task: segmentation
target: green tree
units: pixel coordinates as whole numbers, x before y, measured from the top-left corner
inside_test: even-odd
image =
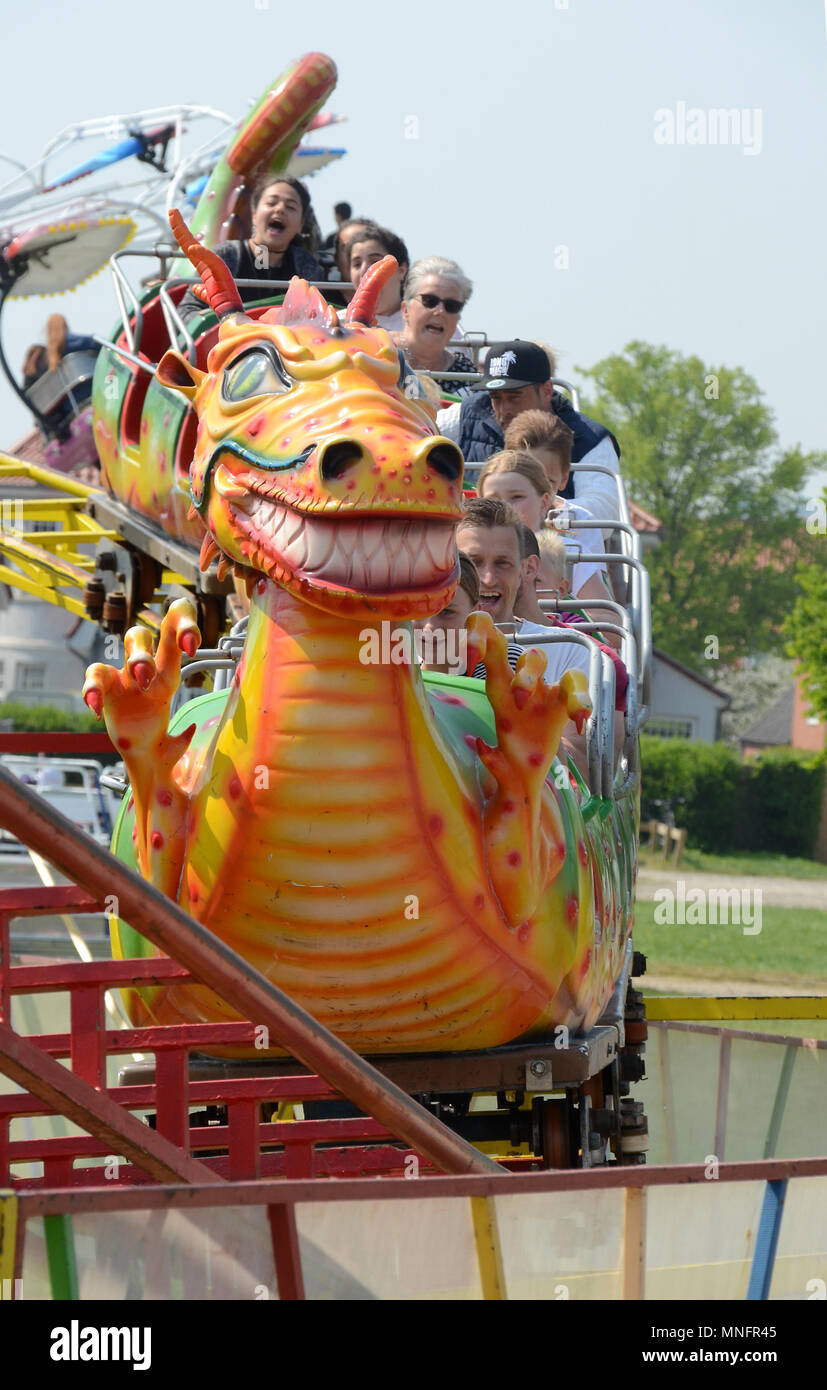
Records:
[[[615,432],[622,447],[624,472],[631,497],[663,522],[660,543],[645,556],[651,578],[654,637],[657,645],[714,680],[715,662],[731,663],[750,653],[779,649],[781,625],[796,596],[795,564],[811,554],[813,541],[805,526],[803,484],[810,471],[827,465],[827,455],[779,449],[774,419],[754,379],[740,368],[708,367],[698,357],[686,357],[661,346],[632,341],[622,353],[606,357],[585,374],[595,384],[583,409]]]
[[[789,639],[788,652],[800,662],[804,687],[814,713],[827,723],[827,558],[824,553],[827,541],[822,533],[815,542],[819,548],[816,560],[799,566],[796,575],[799,587],[799,593],[788,619],[785,630]],[[827,510],[827,488],[823,493],[822,518]]]

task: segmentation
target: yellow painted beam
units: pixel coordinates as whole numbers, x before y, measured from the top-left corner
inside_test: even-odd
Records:
[[[470,1203],[480,1276],[484,1301],[507,1301],[507,1293],[494,1198],[470,1197]]]
[[[48,585],[30,580],[19,572],[0,564],[0,581],[23,591],[83,618],[87,616],[84,606],[81,600],[62,593]]]
[[[815,1020],[827,1018],[827,995],[808,996],[766,996],[718,997],[696,996],[645,996],[646,1017],[650,1021],[789,1019]]]
[[[92,492],[100,490],[52,469],[0,453],[0,477],[7,476],[27,477],[34,481],[52,487],[58,492],[85,499]]]
[[[16,1193],[10,1190],[0,1191],[0,1298],[13,1297],[18,1217],[18,1198]]]
[[[58,530],[46,532],[26,532],[24,537],[17,537],[31,540],[33,536],[37,536],[37,545],[42,548],[47,549],[55,545],[62,545],[70,543],[92,544],[100,539],[116,540],[119,536],[118,531],[100,529],[93,532],[82,530],[74,529],[72,530]]]

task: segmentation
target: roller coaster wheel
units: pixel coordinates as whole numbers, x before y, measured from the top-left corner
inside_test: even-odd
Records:
[[[627,1097],[620,1101],[620,1136],[617,1148],[617,1162],[624,1165],[641,1164],[646,1162],[646,1151],[648,1147],[648,1121],[644,1111],[644,1103]]]
[[[534,1153],[542,1154],[545,1167],[552,1169],[570,1168],[574,1165],[572,1135],[572,1110],[567,1096],[560,1098],[538,1098],[535,1103]]]

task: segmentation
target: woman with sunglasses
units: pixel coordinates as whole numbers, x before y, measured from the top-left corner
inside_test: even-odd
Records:
[[[439,387],[453,395],[465,395],[469,388],[468,384],[440,380],[439,372],[472,372],[476,370],[471,359],[450,347],[450,342],[456,331],[461,311],[472,293],[472,283],[455,262],[441,257],[428,257],[415,262],[407,276],[401,310],[405,328],[393,337],[413,369],[427,371]]]

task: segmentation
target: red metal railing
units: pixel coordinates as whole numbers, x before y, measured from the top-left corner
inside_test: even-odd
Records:
[[[120,1178],[131,1181],[183,1179],[187,1181],[399,1171],[412,1153],[425,1169],[480,1173],[504,1171],[448,1129],[159,892],[86,837],[62,815],[0,768],[0,821],[80,886],[11,890],[0,893],[0,1069],[27,1089],[28,1095],[0,1097],[0,1180],[12,1181],[11,1169],[23,1162],[43,1161],[45,1184],[76,1184],[94,1179],[75,1162],[113,1155],[131,1161]],[[10,921],[57,911],[100,913],[115,894],[121,915],[172,958],[11,966]],[[107,988],[190,978],[209,985],[251,1023],[114,1030],[106,1028],[104,997]],[[190,1082],[189,1052],[253,1044],[263,1024],[273,1042],[305,1065],[311,1075]],[[70,998],[70,1033],[21,1039],[10,1029],[11,999],[16,994],[67,991]],[[364,1113],[352,1120],[261,1123],[261,1104],[316,1099],[336,1094],[346,1096]],[[150,1086],[107,1088],[107,1057],[135,1051],[156,1054],[156,1075]],[[89,1136],[64,1139],[20,1139],[11,1135],[12,1122],[25,1117],[60,1113],[81,1126]],[[196,1104],[220,1105],[226,1116],[224,1124],[190,1126],[189,1110]],[[134,1119],[131,1109],[156,1111],[156,1131]],[[189,1155],[208,1153],[205,1163]],[[69,1072],[57,1059],[69,1057]]]
[[[341,1094],[318,1075],[264,1076],[253,1074],[239,1079],[189,1080],[190,1053],[255,1045],[257,1032],[250,1022],[116,1029],[106,1026],[105,991],[122,987],[190,979],[191,973],[171,959],[155,958],[120,961],[65,962],[46,965],[11,965],[10,921],[54,912],[103,913],[103,904],[74,886],[0,890],[0,1018],[10,1019],[12,998],[32,994],[69,994],[70,1032],[32,1035],[24,1041],[48,1059],[70,1059],[71,1073],[121,1110],[155,1113],[155,1132],[185,1153],[210,1155],[203,1162],[220,1177],[231,1180],[280,1177],[298,1179],[403,1173],[415,1153],[419,1171],[434,1171],[434,1164],[406,1144],[399,1145],[388,1128],[367,1115],[348,1119],[261,1121],[261,1106],[327,1099]],[[0,1096],[0,1184],[21,1189],[96,1184],[100,1179],[100,1167],[91,1161],[123,1153],[116,1137],[21,1138],[12,1136],[13,1123],[22,1119],[67,1112],[32,1092]],[[149,1084],[107,1086],[107,1058],[133,1054],[155,1054],[155,1080]],[[226,1122],[191,1124],[190,1110],[213,1106],[226,1112]],[[144,1183],[154,1180],[136,1163],[123,1163],[119,1169],[119,1183]],[[21,1177],[14,1171],[22,1164],[43,1164],[43,1177]],[[9,1031],[0,1028],[10,1049]]]

